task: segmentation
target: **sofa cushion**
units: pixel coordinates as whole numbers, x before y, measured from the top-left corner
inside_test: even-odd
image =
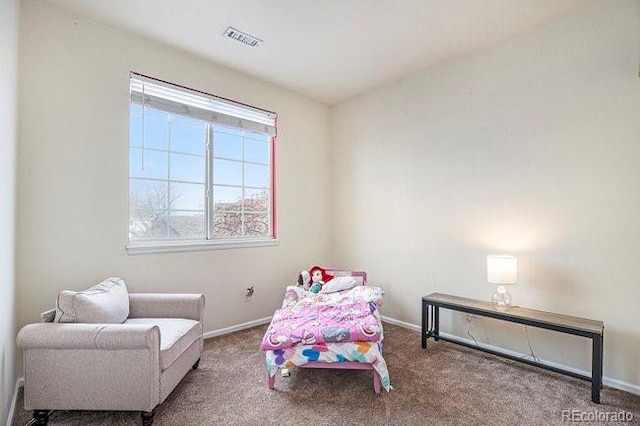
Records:
[[[171,366],[193,342],[202,337],[202,324],[198,321],[175,318],[130,318],[125,321],[125,324],[157,325],[160,330],[160,357],[161,369],[164,370]]]
[[[68,323],[123,323],[129,315],[129,301],[127,289],[123,278],[112,277],[83,291],[73,291],[65,290],[59,293],[56,302],[56,309],[55,322]]]

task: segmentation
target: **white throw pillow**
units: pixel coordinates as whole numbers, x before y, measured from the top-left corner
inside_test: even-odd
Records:
[[[320,293],[331,293],[343,290],[347,290],[352,288],[359,284],[355,277],[351,276],[339,276],[332,279],[322,286]]]
[[[123,323],[129,315],[129,301],[127,289],[124,280],[118,277],[111,277],[102,282],[87,289],[79,292],[65,290],[59,293],[56,302],[56,309],[55,322],[68,323]]]

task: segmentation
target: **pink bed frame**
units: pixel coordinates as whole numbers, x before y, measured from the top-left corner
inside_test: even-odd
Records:
[[[371,364],[352,361],[336,362],[330,362],[312,361],[298,367],[305,368],[343,369],[358,370],[371,370],[373,377],[373,384],[374,392],[378,395],[381,391],[381,377]],[[333,277],[342,276],[351,276],[362,277],[363,285],[367,285],[367,274],[363,271],[348,271],[335,268],[326,268],[325,270],[327,274]],[[271,377],[268,373],[268,389],[275,389],[275,375]]]

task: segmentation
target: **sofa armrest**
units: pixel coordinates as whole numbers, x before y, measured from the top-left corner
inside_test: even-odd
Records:
[[[129,293],[129,318],[181,318],[202,321],[205,299],[203,294],[172,294],[150,293]]]
[[[40,323],[27,325],[20,330],[17,337],[17,345],[23,349],[85,349],[118,350],[149,349],[153,352],[160,352],[160,330],[156,325],[105,324],[63,323]]]
[[[24,396],[24,407],[28,410],[64,409],[69,410],[101,410],[150,411],[161,402],[160,329],[155,325],[63,323],[42,323],[27,325],[20,330],[17,337],[18,346],[23,349],[23,358],[25,385]]]

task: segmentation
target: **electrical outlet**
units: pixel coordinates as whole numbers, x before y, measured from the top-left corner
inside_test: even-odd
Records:
[[[252,297],[254,293],[254,288],[255,287],[251,286],[245,289],[245,302],[250,302]]]
[[[474,318],[475,318],[475,316],[471,314],[467,314],[466,317],[466,321],[469,323],[471,323]]]

